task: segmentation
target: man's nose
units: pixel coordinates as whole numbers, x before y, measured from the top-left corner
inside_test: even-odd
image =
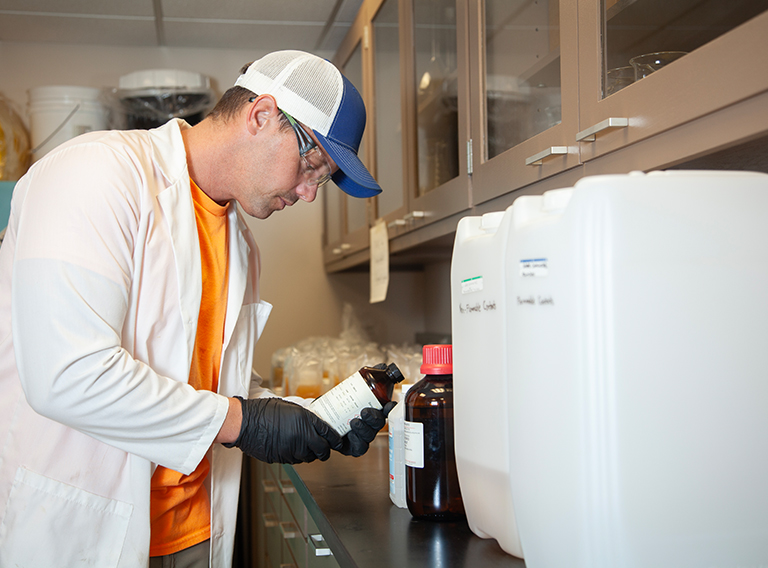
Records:
[[[296,193],[299,198],[303,201],[307,202],[311,202],[315,200],[317,193],[318,185],[314,184],[309,184],[305,182],[301,182],[297,187]]]

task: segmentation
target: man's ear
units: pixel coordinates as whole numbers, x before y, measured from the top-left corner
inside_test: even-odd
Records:
[[[259,95],[256,99],[249,107],[246,117],[247,121],[247,127],[250,134],[255,135],[269,124],[269,121],[278,117],[279,109],[273,95]]]

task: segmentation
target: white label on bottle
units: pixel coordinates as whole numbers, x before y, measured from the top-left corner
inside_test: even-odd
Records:
[[[404,441],[405,455],[404,459],[406,466],[417,468],[424,468],[424,452],[423,429],[423,424],[419,422],[414,422],[404,421]]]
[[[355,418],[359,418],[362,410],[367,407],[383,409],[361,374],[357,372],[311,403],[308,408],[330,425],[342,436],[348,433],[351,429],[349,423]]]

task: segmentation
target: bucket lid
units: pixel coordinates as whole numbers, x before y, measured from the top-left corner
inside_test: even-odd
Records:
[[[206,90],[210,88],[210,79],[206,76],[199,73],[173,69],[150,69],[137,71],[120,77],[119,84],[119,89],[177,89]]]
[[[452,363],[452,345],[449,344],[445,345],[425,345],[423,348],[423,362],[420,368],[421,373],[427,375],[439,375],[452,374],[453,370]]]
[[[57,85],[34,87],[28,90],[29,103],[44,102],[90,102],[100,100],[101,89],[90,87]]]

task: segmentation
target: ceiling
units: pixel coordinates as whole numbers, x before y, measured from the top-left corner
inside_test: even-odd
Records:
[[[0,41],[131,46],[156,46],[260,50],[297,49],[314,52],[335,52],[350,26],[363,0],[0,0]]]

